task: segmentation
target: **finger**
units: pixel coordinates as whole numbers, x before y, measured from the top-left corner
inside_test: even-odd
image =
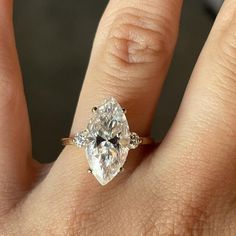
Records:
[[[158,0],[140,1],[135,0],[129,1],[112,0],[109,4],[100,23],[95,41],[91,58],[75,116],[71,133],[73,134],[86,128],[88,121],[91,116],[91,108],[99,103],[108,97],[115,97],[124,108],[128,110],[127,115],[131,131],[135,131],[142,136],[148,136],[150,132],[151,123],[156,105],[167,69],[171,60],[171,56],[176,42],[182,1],[162,1]],[[88,164],[84,152],[74,147],[66,147],[51,170],[51,176],[55,177],[54,181],[58,182],[58,174],[62,172],[67,173],[68,177],[63,176],[63,182],[66,183],[72,179],[79,179],[78,185],[84,186],[85,183],[92,183],[99,187],[94,177],[87,175]],[[132,169],[139,161],[138,156],[133,153],[134,158],[130,157],[125,167]],[[128,171],[125,171],[121,177],[125,177]]]
[[[191,193],[191,199],[196,194],[196,199],[224,197],[225,203],[235,198],[235,193],[236,161],[236,98],[236,5],[234,0],[227,0],[224,4],[222,9],[216,21],[209,37],[196,65],[179,111],[174,123],[167,137],[163,143],[158,153],[158,158],[154,158],[155,168],[151,167],[147,168],[147,172],[152,168],[152,172],[148,175],[147,180],[153,178],[150,174],[157,170],[159,177],[161,172],[165,173],[168,168],[168,173],[172,173],[170,178],[166,178],[166,182],[175,182],[176,186],[181,186],[181,193],[176,189],[182,199]]]
[[[31,180],[29,180],[30,170],[29,166],[31,155],[30,132],[26,106],[21,78],[21,74],[18,62],[14,38],[12,19],[12,1],[4,0],[0,2],[0,201],[7,199],[12,200],[8,202],[11,202],[27,188]],[[7,206],[1,203],[0,212],[2,207]]]
[[[167,70],[176,41],[178,29],[180,9],[182,0],[165,2],[149,0],[147,4],[143,1],[131,0],[130,2],[113,0],[110,3],[102,19],[99,27],[94,45],[91,59],[77,109],[72,129],[72,133],[77,131],[85,127],[90,116],[91,108],[100,101],[107,97],[112,96],[116,98],[127,110],[131,128],[134,129],[142,135],[150,135],[151,122],[156,105]]]

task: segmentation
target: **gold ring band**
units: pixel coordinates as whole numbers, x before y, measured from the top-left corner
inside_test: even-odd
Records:
[[[140,137],[140,145],[150,145],[155,144],[155,140],[153,138],[149,137]],[[74,141],[74,137],[70,137],[68,138],[62,138],[61,141],[63,146],[71,145],[75,145],[77,146]]]

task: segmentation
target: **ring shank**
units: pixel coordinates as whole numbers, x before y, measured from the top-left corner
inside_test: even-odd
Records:
[[[70,145],[75,145],[74,140],[74,138],[65,138],[61,139],[61,141],[63,146]]]
[[[140,145],[148,145],[155,144],[155,140],[153,138],[149,137],[140,137],[141,143],[140,141]],[[60,141],[62,141],[62,145],[66,146],[67,145],[75,145],[74,140],[74,138],[72,137],[68,137],[70,138],[64,138]]]
[[[140,145],[148,145],[155,144],[155,140],[153,138],[149,137],[140,137],[141,143]]]

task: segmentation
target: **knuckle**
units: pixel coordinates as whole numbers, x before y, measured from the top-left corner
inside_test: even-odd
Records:
[[[110,49],[110,52],[113,53],[122,60],[128,64],[151,62],[155,59],[155,56],[159,56],[161,54],[167,49],[166,40],[166,30],[163,26],[161,29],[158,23],[157,25],[157,19],[150,18],[146,17],[140,17],[136,15],[129,13],[122,13],[118,15],[113,24],[109,37],[110,42],[109,46],[111,46],[108,50]],[[124,54],[119,54],[120,49]]]
[[[132,8],[126,8],[117,13],[115,19],[112,24],[110,32],[107,41],[105,52],[105,71],[114,77],[127,78],[127,75],[131,76],[135,76],[137,69],[145,67],[154,68],[151,72],[150,77],[154,76],[156,70],[161,68],[166,65],[173,48],[173,44],[171,41],[172,32],[168,25],[169,20],[163,16],[159,15],[153,16],[148,15],[145,11]],[[158,61],[160,63],[155,66],[152,65]]]

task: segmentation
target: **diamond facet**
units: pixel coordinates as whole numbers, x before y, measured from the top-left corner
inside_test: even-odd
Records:
[[[86,151],[88,163],[91,170],[93,174],[102,185],[104,185],[111,181],[120,171],[124,164],[126,160],[128,154],[130,142],[130,137],[129,126],[125,115],[123,110],[118,103],[114,98],[110,98],[104,102],[101,106],[97,107],[97,109],[94,113],[94,117],[90,119],[87,129],[87,140],[89,140],[86,146]]]

